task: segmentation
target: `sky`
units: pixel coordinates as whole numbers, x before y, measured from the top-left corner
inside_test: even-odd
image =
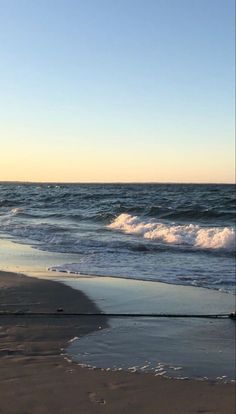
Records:
[[[235,182],[234,125],[234,52],[235,4],[232,0],[0,0],[0,181],[117,182]]]

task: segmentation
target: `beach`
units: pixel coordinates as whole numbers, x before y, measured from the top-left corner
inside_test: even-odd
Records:
[[[103,371],[99,369],[83,368],[65,358],[64,351],[70,340],[107,327],[109,322],[106,318],[97,316],[88,318],[79,317],[1,316],[1,351],[0,414],[21,414],[88,413],[166,413],[170,414],[211,413],[232,414],[235,410],[235,384],[221,384],[208,381],[178,380],[156,377],[150,373],[133,373],[121,371]],[[43,312],[56,312],[59,307],[68,312],[85,312],[96,313],[100,310],[88,297],[81,292],[57,282],[26,277],[19,274],[0,272],[1,300],[1,310]]]
[[[1,44],[1,77],[0,228],[0,414],[236,414],[236,274],[235,105],[233,92],[235,85],[235,1],[206,0],[72,1],[50,1],[13,0],[1,2],[0,24]]]

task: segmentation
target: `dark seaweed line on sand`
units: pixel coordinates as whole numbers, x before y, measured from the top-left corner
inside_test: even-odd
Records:
[[[169,314],[163,313],[159,314],[155,313],[138,313],[140,314],[134,313],[90,313],[64,312],[60,310],[56,312],[23,312],[19,311],[15,312],[9,311],[4,311],[0,312],[0,316],[14,316],[18,317],[23,316],[32,316],[30,317],[39,316],[45,316],[62,317],[73,316],[77,317],[78,316],[90,317],[97,316],[112,317],[116,317],[121,318],[126,317],[130,318],[135,317],[135,318],[139,317],[144,318],[142,317],[163,318],[205,318],[226,319],[224,318],[236,319],[235,311],[229,314],[224,313],[220,314]]]

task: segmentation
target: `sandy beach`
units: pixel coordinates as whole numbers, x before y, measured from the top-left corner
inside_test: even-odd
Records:
[[[0,414],[236,414],[236,265],[235,108],[235,0],[188,0],[83,0],[0,0],[1,69],[0,154]]]
[[[82,368],[74,363],[68,362],[62,354],[70,339],[76,336],[80,337],[97,329],[105,328],[109,322],[103,317],[86,318],[58,317],[1,316],[0,323],[1,346],[0,351],[0,368],[1,372],[0,385],[0,414],[49,414],[86,413],[153,413],[180,414],[201,413],[215,413],[230,414],[235,412],[235,384],[218,384],[202,381],[185,380],[185,381],[154,377],[152,374],[146,374],[122,372],[107,372]],[[60,307],[69,312],[98,312],[99,310],[93,302],[81,292],[75,290],[56,282],[27,277],[17,274],[0,272],[1,303],[1,310],[54,312]]]

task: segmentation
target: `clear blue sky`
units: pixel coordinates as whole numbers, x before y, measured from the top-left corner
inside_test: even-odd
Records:
[[[233,182],[234,176],[234,0],[0,0],[0,137],[1,141],[0,164],[0,180],[77,181],[144,181]]]

